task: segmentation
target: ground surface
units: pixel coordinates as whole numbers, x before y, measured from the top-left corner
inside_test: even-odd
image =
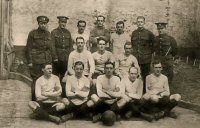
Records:
[[[171,93],[180,93],[184,101],[199,105],[200,105],[200,70],[198,67],[199,66],[199,62],[195,65],[197,66],[193,66],[192,61],[189,62],[189,64],[186,64],[185,61],[181,61],[178,65],[175,65],[174,69],[175,73],[174,74],[174,78],[173,85],[170,87]]]
[[[60,128],[79,128],[83,126],[89,128],[98,128],[105,127],[99,123],[93,124],[93,123],[89,121],[85,121],[75,120],[66,122],[59,125],[55,125],[54,123],[44,121],[32,120],[27,116],[31,113],[31,110],[28,108],[27,103],[30,99],[30,87],[24,83],[20,81],[14,80],[3,80],[1,81],[0,82],[0,128],[55,128],[53,127]],[[120,128],[146,128],[148,125],[148,128],[175,128],[173,127],[180,128],[199,128],[200,124],[200,115],[196,112],[178,107],[176,107],[173,111],[177,112],[179,114],[179,118],[177,119],[165,118],[158,121],[154,121],[151,123],[142,120],[134,119],[130,121],[121,121],[116,123],[113,127]]]

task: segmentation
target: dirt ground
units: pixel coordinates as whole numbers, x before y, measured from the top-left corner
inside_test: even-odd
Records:
[[[194,67],[193,65],[193,61],[189,61],[189,62],[187,65],[185,60],[183,60],[178,63],[180,64],[176,64],[174,68],[174,76],[173,85],[170,87],[171,93],[180,93],[182,97],[183,100],[187,102],[190,102],[194,104],[200,105],[200,70],[198,67],[199,65],[199,61]]]
[[[16,80],[0,80],[0,128],[78,128],[82,127],[91,128],[106,128],[106,126],[103,126],[101,122],[96,123],[92,123],[91,121],[78,120],[74,120],[68,121],[59,125],[57,125],[51,122],[35,120],[29,118],[29,114],[32,113],[32,112],[28,106],[28,101],[31,99],[30,86],[20,81]],[[111,127],[116,128],[150,128],[199,128],[200,124],[200,114],[194,111],[186,109],[184,109],[180,107],[177,107],[172,110],[174,111],[179,115],[177,119],[167,118],[161,119],[157,121],[154,121],[150,123],[146,121],[139,119],[132,119],[128,121],[123,120],[119,122],[116,122],[114,126]]]

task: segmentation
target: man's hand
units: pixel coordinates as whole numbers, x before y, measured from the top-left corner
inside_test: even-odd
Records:
[[[54,92],[58,91],[60,88],[59,86],[55,86],[54,88]]]
[[[120,90],[120,89],[121,88],[117,87],[112,91],[117,92],[121,91]]]
[[[73,87],[72,86],[71,91],[75,93],[75,88]]]
[[[89,88],[87,87],[83,87],[81,90],[81,91],[86,92],[90,91],[89,90]]]
[[[31,63],[27,65],[30,67],[32,67],[34,65]]]

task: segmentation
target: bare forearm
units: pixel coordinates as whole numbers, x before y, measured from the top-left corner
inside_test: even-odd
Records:
[[[78,92],[74,93],[80,97],[84,98],[88,96],[89,92],[80,91],[76,91]]]

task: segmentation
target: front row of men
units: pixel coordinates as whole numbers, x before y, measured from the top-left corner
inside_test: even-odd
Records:
[[[153,64],[153,73],[146,77],[146,92],[143,96],[143,85],[142,81],[139,77],[138,71],[139,71],[137,67],[131,66],[128,71],[128,75],[120,80],[118,76],[114,75],[115,63],[109,61],[105,62],[104,67],[104,71],[105,73],[97,77],[96,84],[96,89],[92,91],[91,87],[91,83],[90,79],[86,77],[83,73],[85,67],[83,62],[79,61],[74,63],[74,74],[67,78],[66,87],[66,98],[60,98],[61,92],[62,90],[59,79],[58,77],[52,74],[52,64],[44,64],[42,70],[44,74],[36,81],[36,101],[30,101],[29,104],[30,108],[32,108],[33,112],[31,115],[32,118],[47,120],[52,121],[58,124],[66,121],[73,118],[80,117],[91,117],[94,123],[100,120],[106,125],[113,125],[116,120],[120,119],[120,115],[128,119],[133,116],[138,116],[150,122],[154,119],[157,120],[166,116],[176,118],[176,114],[169,111],[177,105],[181,98],[179,94],[170,95],[169,87],[168,83],[168,79],[165,75],[161,74],[162,66],[161,62],[158,60],[154,60]]]

